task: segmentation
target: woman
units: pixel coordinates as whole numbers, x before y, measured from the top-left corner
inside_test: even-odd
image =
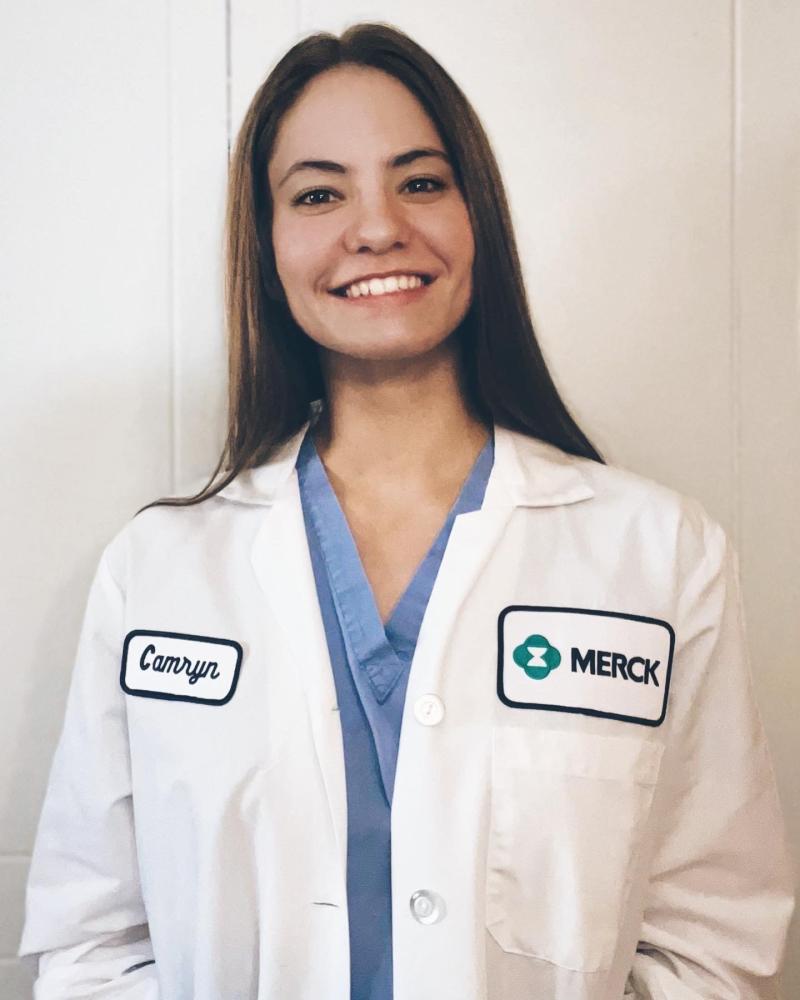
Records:
[[[531,328],[502,182],[484,132],[465,97],[438,64],[404,34],[382,25],[359,25],[343,34],[307,37],[281,60],[250,105],[232,163],[228,223],[228,304],[231,341],[230,422],[226,449],[208,486],[193,498],[161,502],[140,513],[105,550],[90,597],[66,713],[32,859],[21,954],[40,954],[38,996],[179,1000],[383,1000],[666,997],[772,997],[793,901],[782,819],[744,646],[736,560],[724,533],[697,502],[604,462],[558,399]]]

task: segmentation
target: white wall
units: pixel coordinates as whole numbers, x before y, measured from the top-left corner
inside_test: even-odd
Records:
[[[0,615],[4,643],[0,754],[0,996],[13,1000],[31,994],[14,957],[21,930],[23,887],[50,760],[60,730],[74,647],[90,577],[102,546],[139,506],[211,468],[222,438],[224,362],[219,268],[225,168],[229,144],[254,90],[286,47],[312,29],[339,30],[356,20],[384,20],[403,28],[433,52],[464,88],[485,122],[507,181],[535,324],[559,384],[580,421],[608,458],[700,498],[732,533],[740,552],[757,687],[796,855],[800,855],[800,796],[795,775],[800,739],[794,720],[800,690],[800,527],[798,260],[800,95],[793,56],[800,48],[800,6],[792,2],[662,0],[647,4],[496,0],[487,24],[484,4],[449,0],[396,4],[193,0],[50,3],[37,1],[0,8],[2,335],[0,444],[6,478],[0,534],[5,570]],[[796,919],[787,960],[785,996],[800,995],[800,934]]]

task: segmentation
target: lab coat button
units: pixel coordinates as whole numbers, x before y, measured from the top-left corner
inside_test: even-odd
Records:
[[[411,913],[420,924],[433,924],[444,918],[445,912],[444,900],[435,893],[427,890],[418,890],[411,895],[410,902]]]
[[[424,725],[432,726],[440,723],[444,716],[444,706],[441,700],[434,694],[427,694],[421,696],[416,702],[414,706],[414,712],[416,720]]]

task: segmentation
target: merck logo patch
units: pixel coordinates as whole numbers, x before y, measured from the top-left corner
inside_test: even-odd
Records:
[[[497,694],[507,708],[582,714],[649,726],[660,726],[667,710],[675,635],[671,625],[662,619],[622,611],[571,607],[515,604],[503,608],[498,617],[498,655]]]

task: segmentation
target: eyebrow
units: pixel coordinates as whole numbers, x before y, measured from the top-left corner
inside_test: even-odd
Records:
[[[340,174],[345,174],[349,172],[347,167],[334,161],[324,160],[304,160],[296,162],[291,166],[278,184],[279,189],[290,176],[299,171],[310,169]],[[451,159],[440,149],[424,147],[412,149],[397,155],[387,161],[387,165],[394,169],[404,166],[420,158],[427,157],[437,157],[449,164]]]

